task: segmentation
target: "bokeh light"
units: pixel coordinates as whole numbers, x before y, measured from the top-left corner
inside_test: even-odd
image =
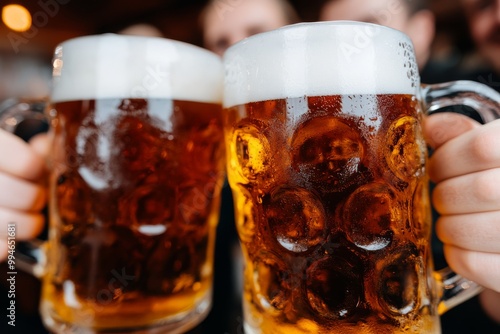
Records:
[[[32,22],[32,18],[30,12],[24,7],[20,5],[16,4],[11,4],[3,7],[2,10],[2,21],[9,29],[20,32],[27,31],[31,26]]]

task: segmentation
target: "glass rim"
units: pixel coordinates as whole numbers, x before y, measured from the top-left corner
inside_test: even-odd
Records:
[[[214,103],[220,103],[222,99],[222,87],[223,75],[221,58],[217,54],[193,44],[161,37],[125,35],[110,33],[76,37],[62,42],[55,48],[52,60],[53,66],[51,100],[57,102],[103,98],[169,98],[179,100]]]
[[[373,29],[384,30],[391,34],[399,35],[401,39],[406,39],[411,41],[408,35],[399,30],[383,25],[361,21],[347,20],[333,20],[331,21],[322,21],[302,22],[286,25],[276,29],[260,33],[247,37],[240,41],[232,45],[225,51],[224,55],[231,52],[248,43],[255,42],[261,39],[264,39],[274,35],[281,34],[288,31],[307,29],[311,27],[344,27],[348,26],[359,27],[368,27]]]

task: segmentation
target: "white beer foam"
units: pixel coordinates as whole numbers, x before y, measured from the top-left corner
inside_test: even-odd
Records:
[[[294,97],[346,94],[416,94],[420,85],[417,65],[414,57],[413,46],[409,38],[397,30],[372,24],[349,21],[333,21],[331,22],[299,23],[250,37],[232,46],[224,55],[225,78],[224,99],[223,106],[228,107],[251,102]]]
[[[56,102],[91,99],[112,98],[168,98],[201,102],[218,103],[222,102],[222,87],[223,75],[222,62],[218,56],[204,49],[185,43],[162,38],[103,34],[72,39],[62,43],[56,48],[54,60],[54,78],[51,101]]]

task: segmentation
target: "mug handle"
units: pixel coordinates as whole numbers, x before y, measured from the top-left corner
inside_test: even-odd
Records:
[[[47,102],[42,100],[27,101],[11,99],[5,101],[0,104],[0,128],[15,135],[16,131],[23,122],[28,120],[48,124],[50,123],[44,113]],[[14,266],[38,278],[42,277],[45,271],[45,250],[46,244],[44,240],[35,239],[30,241],[25,241],[21,243],[16,242],[14,262]]]
[[[427,85],[423,85],[421,90],[423,106],[428,115],[445,108],[449,108],[455,112],[459,112],[459,108],[465,106],[473,109],[481,118],[484,124],[500,118],[500,94],[486,85],[471,81],[455,81],[446,83]],[[441,286],[439,298],[438,311],[440,315],[457,305],[479,294],[483,289],[481,286],[474,282],[454,273],[449,267],[436,272],[436,279]]]

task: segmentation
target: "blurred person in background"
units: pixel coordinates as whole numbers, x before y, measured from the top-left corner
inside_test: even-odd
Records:
[[[118,34],[134,36],[142,36],[157,37],[161,37],[159,38],[165,37],[163,33],[156,27],[153,25],[145,23],[138,23],[136,24],[130,25],[119,31],[118,30]]]
[[[435,35],[435,17],[432,11],[427,8],[426,1],[420,0],[373,0],[369,1],[359,0],[331,0],[325,2],[320,11],[319,17],[320,21],[349,20],[366,22],[378,24],[390,27],[401,31],[408,35],[413,42],[418,65],[424,82],[428,82],[425,77],[426,67],[431,55],[431,48]]]
[[[208,49],[220,55],[231,45],[245,38],[255,34],[272,30],[280,27],[286,25],[299,22],[299,17],[297,13],[290,3],[285,0],[249,0],[231,1],[227,2],[220,0],[212,0],[205,8],[200,17],[202,26],[204,46]]]
[[[475,43],[478,53],[482,57],[479,61],[478,67],[474,73],[469,73],[467,77],[469,79],[479,81],[486,84],[500,92],[500,0],[460,0],[466,16],[471,37]]]
[[[28,99],[44,99],[49,95],[51,75],[51,69],[50,62],[42,58],[39,58],[35,55],[18,55],[7,53],[0,53],[0,101],[21,96]]]

